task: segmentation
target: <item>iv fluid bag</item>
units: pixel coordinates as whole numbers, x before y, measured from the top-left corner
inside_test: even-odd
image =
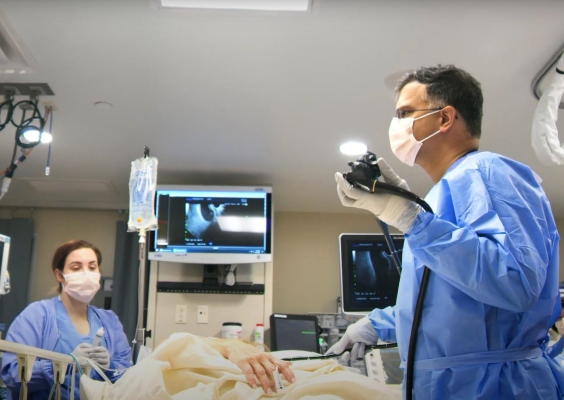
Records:
[[[131,171],[129,183],[130,202],[129,203],[129,212],[128,231],[149,230],[154,230],[158,227],[154,209],[154,201],[156,189],[158,160],[154,157],[145,157],[137,159],[131,163]]]

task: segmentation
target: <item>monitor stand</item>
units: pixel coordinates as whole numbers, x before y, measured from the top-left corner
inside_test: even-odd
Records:
[[[219,286],[219,266],[215,264],[207,264],[205,265],[204,266],[203,275],[203,279],[202,284],[205,286]]]

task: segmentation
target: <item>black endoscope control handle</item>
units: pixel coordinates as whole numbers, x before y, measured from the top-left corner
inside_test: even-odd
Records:
[[[343,173],[344,178],[355,187],[365,188],[363,187],[371,187],[373,183],[381,174],[377,161],[377,155],[371,152],[366,152],[366,153],[353,162],[349,162],[348,166],[352,169],[348,172]]]
[[[415,202],[421,206],[426,211],[433,212],[429,205],[415,194],[407,190],[401,188],[378,180],[381,175],[380,169],[377,163],[378,158],[375,153],[368,151],[353,162],[347,163],[352,169],[348,172],[343,173],[343,177],[354,187],[373,193],[386,193],[402,197]]]

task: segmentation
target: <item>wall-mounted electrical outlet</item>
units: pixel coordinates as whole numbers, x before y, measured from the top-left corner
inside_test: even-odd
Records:
[[[207,324],[208,322],[208,306],[206,305],[199,305],[197,308],[197,323],[200,324]]]
[[[176,306],[175,321],[176,324],[183,324],[187,323],[187,305],[181,304],[177,304]]]

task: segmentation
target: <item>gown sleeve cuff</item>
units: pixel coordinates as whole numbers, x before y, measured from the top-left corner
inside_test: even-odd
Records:
[[[405,232],[406,238],[410,235],[416,235],[428,226],[434,218],[434,214],[430,213],[431,212],[421,211],[416,217],[413,223],[409,229]]]

